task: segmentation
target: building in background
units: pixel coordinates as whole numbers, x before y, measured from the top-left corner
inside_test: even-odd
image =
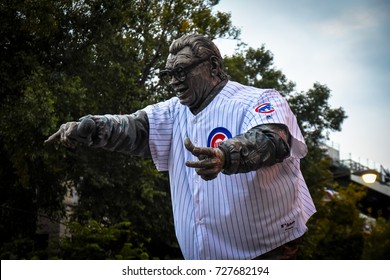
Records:
[[[334,176],[334,180],[342,186],[347,186],[351,183],[355,183],[367,187],[368,189],[366,197],[361,202],[361,208],[362,214],[374,218],[382,217],[389,221],[390,217],[390,171],[381,165],[379,169],[371,168],[351,159],[340,159],[340,153],[338,149],[332,146],[325,145],[328,154],[332,160],[332,165],[331,170]],[[369,174],[376,175],[374,182],[368,182],[364,180],[362,175]],[[332,196],[331,189],[327,193]]]

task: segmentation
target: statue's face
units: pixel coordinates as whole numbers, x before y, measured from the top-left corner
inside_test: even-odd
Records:
[[[168,57],[166,65],[166,69],[169,74],[169,82],[176,94],[182,104],[187,106],[191,109],[196,108],[200,105],[216,84],[212,78],[209,58],[203,59],[195,57],[189,47],[185,47],[175,55],[171,54]]]

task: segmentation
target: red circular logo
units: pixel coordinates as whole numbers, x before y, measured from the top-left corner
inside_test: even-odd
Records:
[[[232,137],[231,133],[225,128],[221,127],[220,127],[213,129],[209,135],[208,140],[208,147],[215,148],[216,148],[224,141]]]

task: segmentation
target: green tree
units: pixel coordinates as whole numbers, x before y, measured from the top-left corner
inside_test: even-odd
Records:
[[[287,95],[295,90],[295,83],[288,81],[285,75],[279,70],[274,67],[273,62],[273,54],[268,49],[267,51],[264,45],[257,49],[251,47],[247,48],[245,44],[240,44],[236,53],[229,57],[225,57],[224,62],[226,70],[232,78],[234,80],[241,83],[260,88],[273,88],[279,91],[283,95]]]
[[[332,187],[338,191],[338,195],[329,201],[322,200],[317,202],[317,213],[313,217],[308,226],[310,232],[305,238],[305,245],[302,250],[301,254],[301,258],[306,259],[338,259],[342,260],[351,259],[361,259],[364,246],[364,238],[363,231],[364,221],[360,216],[360,212],[357,206],[358,202],[365,196],[366,190],[361,186],[355,184],[351,184],[347,187],[341,187],[333,183]]]
[[[107,227],[98,223],[98,222],[91,220],[83,224],[74,222],[69,225],[69,237],[65,237],[62,241],[61,244],[59,257],[63,259],[74,259],[78,260],[82,259],[86,260],[97,259],[126,259],[130,260],[143,259],[149,259],[149,255],[143,247],[144,237],[140,236],[134,231],[130,222],[123,221],[111,227]]]
[[[157,174],[151,161],[102,151],[90,151],[81,148],[75,151],[68,151],[57,145],[43,145],[43,141],[64,122],[77,119],[85,114],[130,113],[146,105],[169,97],[172,93],[158,83],[155,78],[168,54],[168,46],[173,39],[190,32],[198,32],[214,38],[221,37],[238,38],[239,30],[232,26],[229,13],[213,12],[218,1],[187,0],[183,1],[167,0],[126,1],[122,0],[42,1],[20,1],[3,1],[0,5],[0,148],[1,162],[0,181],[1,201],[0,245],[2,256],[17,258],[31,258],[40,248],[36,239],[36,220],[40,213],[44,213],[54,220],[59,220],[65,213],[62,200],[68,186],[75,186],[81,201],[72,218],[81,225],[88,225],[88,221],[94,221],[108,228],[114,227],[124,221],[131,221],[133,236],[143,235],[148,242],[134,240],[133,248],[144,248],[150,257],[180,257],[173,231],[167,174]]]
[[[390,260],[390,225],[388,221],[381,217],[379,217],[376,221],[374,225],[371,233],[366,238],[362,257],[363,259],[380,260]]]

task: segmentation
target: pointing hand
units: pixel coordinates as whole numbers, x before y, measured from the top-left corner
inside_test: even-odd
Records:
[[[61,125],[58,131],[51,135],[48,139],[43,142],[46,143],[51,143],[59,141],[66,147],[72,149],[76,148],[77,143],[81,143],[88,146],[92,144],[92,137],[96,132],[96,124],[91,118],[85,117],[79,122],[68,122]]]

